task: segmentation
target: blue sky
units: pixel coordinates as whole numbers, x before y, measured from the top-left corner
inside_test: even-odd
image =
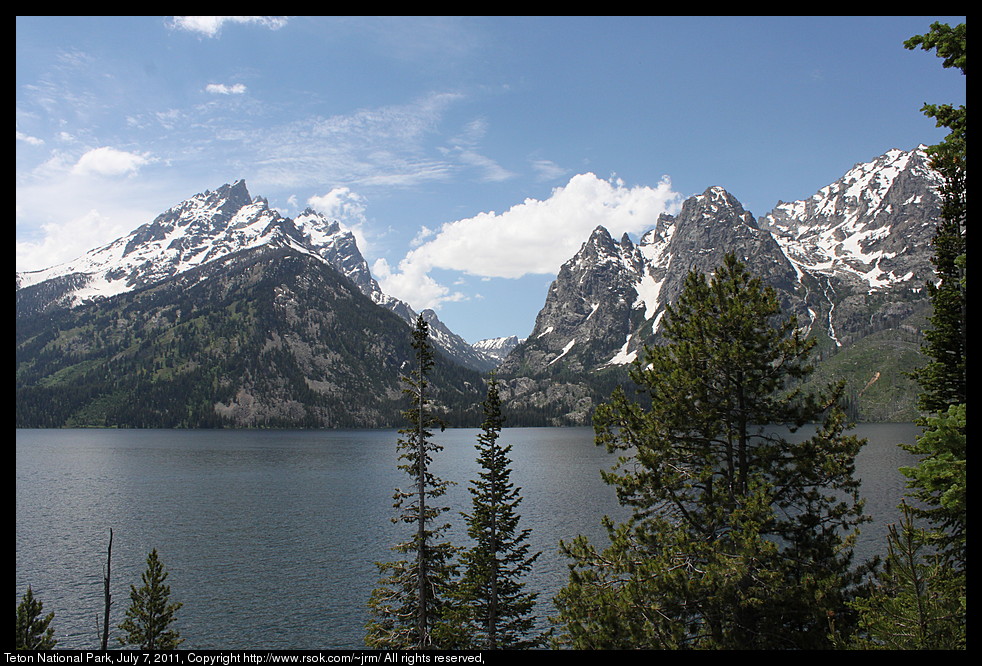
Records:
[[[965,76],[943,67],[934,53],[905,50],[901,42],[938,21],[955,25],[965,17],[40,17],[16,18],[16,258],[18,270],[35,270],[66,261],[121,236],[198,192],[243,178],[252,192],[289,217],[311,205],[351,228],[383,289],[420,309],[433,306],[452,329],[468,340],[530,332],[554,275],[598,224],[636,238],[663,212],[676,212],[682,200],[711,186],[722,185],[758,217],[781,201],[805,199],[852,168],[889,150],[939,142],[946,133],[919,112],[925,102],[965,103]]]

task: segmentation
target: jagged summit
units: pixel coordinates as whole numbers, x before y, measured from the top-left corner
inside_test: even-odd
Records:
[[[495,338],[484,339],[473,344],[473,347],[492,357],[498,361],[503,361],[512,350],[519,344],[525,340],[513,335]]]

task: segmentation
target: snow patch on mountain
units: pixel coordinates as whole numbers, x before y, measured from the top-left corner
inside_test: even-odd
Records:
[[[484,354],[491,357],[500,362],[519,344],[525,340],[514,335],[509,336],[480,340],[472,345],[475,349]]]
[[[612,358],[605,363],[602,367],[607,367],[617,365],[626,365],[632,363],[637,359],[638,353],[637,349],[629,351],[631,344],[633,335],[629,334],[626,338],[624,344]]]
[[[576,343],[576,339],[574,338],[568,342],[559,355],[549,361],[549,365],[551,365],[567,355]]]
[[[635,285],[638,296],[634,306],[645,308],[645,319],[649,320],[655,315],[658,306],[660,302],[659,297],[662,285],[664,284],[664,280],[657,280],[649,273],[646,272]]]

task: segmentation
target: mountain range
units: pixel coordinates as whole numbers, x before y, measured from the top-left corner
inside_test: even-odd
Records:
[[[399,425],[401,376],[411,355],[410,328],[417,315],[408,304],[382,293],[351,232],[309,208],[294,218],[282,217],[240,180],[189,198],[123,237],[63,265],[17,275],[17,427],[104,426],[201,427],[377,427]],[[526,340],[514,336],[469,344],[445,326],[431,309],[423,312],[440,359],[433,381],[438,404],[455,425],[473,425],[486,374],[495,367],[513,425],[582,425],[614,386],[624,383],[628,366],[647,344],[657,344],[661,321],[690,269],[710,273],[730,250],[777,291],[782,304],[818,342],[817,381],[846,380],[854,416],[863,420],[909,420],[916,390],[904,373],[919,363],[920,337],[930,310],[923,285],[933,279],[930,243],[940,208],[937,176],[928,166],[923,147],[908,151],[895,150],[855,167],[805,201],[781,202],[758,219],[725,189],[713,186],[685,201],[677,215],[664,214],[636,243],[627,235],[617,239],[599,225],[574,256],[562,266]]]

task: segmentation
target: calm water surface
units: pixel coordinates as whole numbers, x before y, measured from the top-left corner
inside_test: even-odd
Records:
[[[103,574],[110,527],[114,533],[112,565],[112,627],[120,623],[129,604],[129,584],[139,584],[149,550],[156,548],[168,573],[173,601],[183,602],[176,625],[186,639],[182,649],[304,649],[363,648],[367,600],[379,577],[374,562],[394,559],[390,547],[406,534],[405,527],[391,523],[393,490],[408,480],[396,467],[396,431],[17,430],[16,435],[16,602],[30,584],[47,612],[52,611],[59,649],[97,648],[97,616],[102,613]],[[553,594],[566,583],[566,562],[557,551],[558,541],[583,534],[603,543],[602,516],[626,517],[612,490],[600,480],[600,470],[612,467],[615,458],[594,445],[590,428],[516,428],[503,430],[501,441],[512,445],[512,481],[523,489],[522,528],[532,528],[531,549],[542,551],[526,589],[540,593],[539,624],[546,628]],[[881,551],[887,524],[897,519],[896,507],[904,493],[904,478],[896,469],[914,460],[896,444],[913,442],[919,430],[911,424],[869,424],[855,430],[870,441],[856,462],[873,524],[865,527],[861,552]],[[461,429],[435,435],[445,449],[434,462],[437,475],[458,483],[447,496],[456,544],[467,545],[460,511],[470,511],[469,481],[478,471],[474,446],[478,430]]]

